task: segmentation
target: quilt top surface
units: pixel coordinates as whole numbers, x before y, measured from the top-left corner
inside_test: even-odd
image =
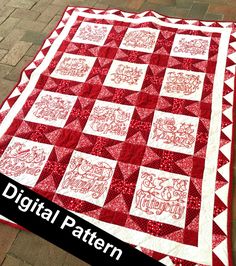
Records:
[[[133,245],[166,265],[231,265],[229,220],[232,158],[233,105],[235,84],[236,36],[234,23],[185,20],[165,17],[150,11],[138,14],[128,13],[117,10],[97,10],[86,8],[68,7],[60,23],[46,41],[32,63],[23,71],[21,80],[2,106],[0,112],[0,171],[18,182],[31,188],[35,191],[117,237]]]

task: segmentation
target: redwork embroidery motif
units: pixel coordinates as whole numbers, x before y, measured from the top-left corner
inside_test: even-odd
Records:
[[[57,68],[56,67],[55,73],[59,74],[60,75],[65,75],[75,77],[84,77],[87,73],[90,68],[86,62],[86,59],[82,58],[76,58],[68,57],[64,57]]]
[[[19,142],[15,142],[13,145],[8,147],[0,160],[0,168],[3,173],[12,177],[17,177],[23,174],[28,174],[33,176],[37,176],[41,173],[41,168],[46,158],[46,154],[44,150],[35,146],[28,148],[26,145]]]
[[[174,47],[174,52],[179,53],[190,53],[192,56],[197,55],[204,55],[207,53],[209,44],[208,40],[200,39],[188,40],[184,38],[181,38],[178,46]]]
[[[158,177],[154,174],[143,171],[141,174],[141,180],[142,178],[140,189],[136,191],[135,200],[135,207],[146,213],[148,215],[160,215],[164,212],[172,214],[172,218],[178,220],[182,218],[185,212],[185,208],[188,193],[188,189],[189,181],[187,180],[175,178],[171,179],[164,177],[158,176]]]
[[[143,73],[142,70],[137,67],[128,66],[128,65],[119,64],[116,70],[116,72],[111,74],[112,78],[110,79],[117,84],[124,83],[126,83],[130,85],[137,85],[140,77],[141,77]]]
[[[189,74],[185,74],[181,72],[169,72],[167,78],[164,88],[168,93],[182,93],[185,95],[190,95],[194,93],[198,90],[201,83],[201,80],[199,75]]]
[[[109,133],[121,136],[125,136],[127,133],[128,128],[126,123],[130,120],[131,114],[120,109],[121,108],[102,107],[99,106],[95,107],[91,115],[90,114],[89,121],[91,122],[90,127],[95,131],[105,134]]]
[[[124,44],[125,46],[129,46],[133,48],[139,48],[152,49],[155,44],[156,40],[156,34],[148,31],[146,30],[138,30],[136,31],[132,31],[127,33],[124,38]]]
[[[107,26],[91,25],[88,24],[83,27],[80,28],[76,37],[85,41],[87,40],[93,42],[98,42],[98,43],[105,39],[107,35],[108,31]]]
[[[92,198],[97,199],[101,197],[108,188],[108,180],[112,178],[113,173],[113,169],[108,163],[104,162],[92,163],[85,159],[80,157],[75,157],[71,160],[70,167],[70,171],[65,174],[64,180],[61,186],[64,189],[69,189],[77,193],[85,194],[89,194]]]
[[[158,118],[154,124],[154,128],[153,133],[154,131],[153,139],[156,141],[160,140],[164,140],[164,143],[169,144],[176,146],[188,148],[191,148],[192,146],[195,142],[195,138],[193,135],[194,131],[193,126],[191,123],[181,123],[180,127],[176,122],[174,118]]]
[[[71,109],[72,105],[71,101],[66,101],[59,97],[53,97],[50,95],[46,95],[42,97],[41,97],[40,101],[35,103],[35,109],[33,113],[37,118],[41,118],[50,121],[56,121],[59,119],[65,120],[66,119],[70,109]]]

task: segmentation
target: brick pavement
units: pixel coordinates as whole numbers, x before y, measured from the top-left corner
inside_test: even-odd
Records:
[[[39,48],[41,43],[55,26],[63,11],[67,5],[84,6],[92,6],[100,8],[118,8],[129,11],[136,11],[153,10],[166,15],[187,18],[218,20],[236,20],[236,0],[230,0],[131,0],[127,1],[107,0],[4,0],[0,0],[0,103],[13,88],[20,75],[21,70],[30,62]],[[82,266],[86,264],[74,257],[44,240],[32,234],[8,227],[4,225],[0,224],[0,265],[5,266],[28,266],[32,265],[37,266]],[[234,211],[233,218],[233,251],[236,264],[236,211]],[[235,210],[236,208],[236,190],[233,199],[233,204]],[[236,177],[236,165],[234,171]]]

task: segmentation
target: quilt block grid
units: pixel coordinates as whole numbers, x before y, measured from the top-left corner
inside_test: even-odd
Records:
[[[167,265],[179,264],[188,265],[230,265],[227,219],[230,176],[235,68],[235,25],[231,23],[210,23],[198,21],[178,20],[164,17],[152,12],[131,14],[115,10],[107,11],[69,7],[65,13],[61,23],[45,43],[35,60],[24,72],[20,82],[1,109],[0,140],[0,163],[2,172],[98,226],[133,245]],[[29,163],[38,165],[39,169],[36,174],[30,170]],[[11,166],[17,162],[15,169],[7,165],[6,160]]]

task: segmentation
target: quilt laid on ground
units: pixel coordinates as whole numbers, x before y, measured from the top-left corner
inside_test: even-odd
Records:
[[[197,21],[169,18],[150,11],[137,14],[113,10],[96,10],[87,8],[69,7],[57,27],[45,42],[34,60],[23,72],[20,82],[2,105],[0,113],[0,171],[10,177],[117,237],[131,244],[166,265],[232,265],[230,235],[230,204],[232,176],[231,172],[232,160],[233,104],[235,83],[236,49],[236,32],[234,23]]]

